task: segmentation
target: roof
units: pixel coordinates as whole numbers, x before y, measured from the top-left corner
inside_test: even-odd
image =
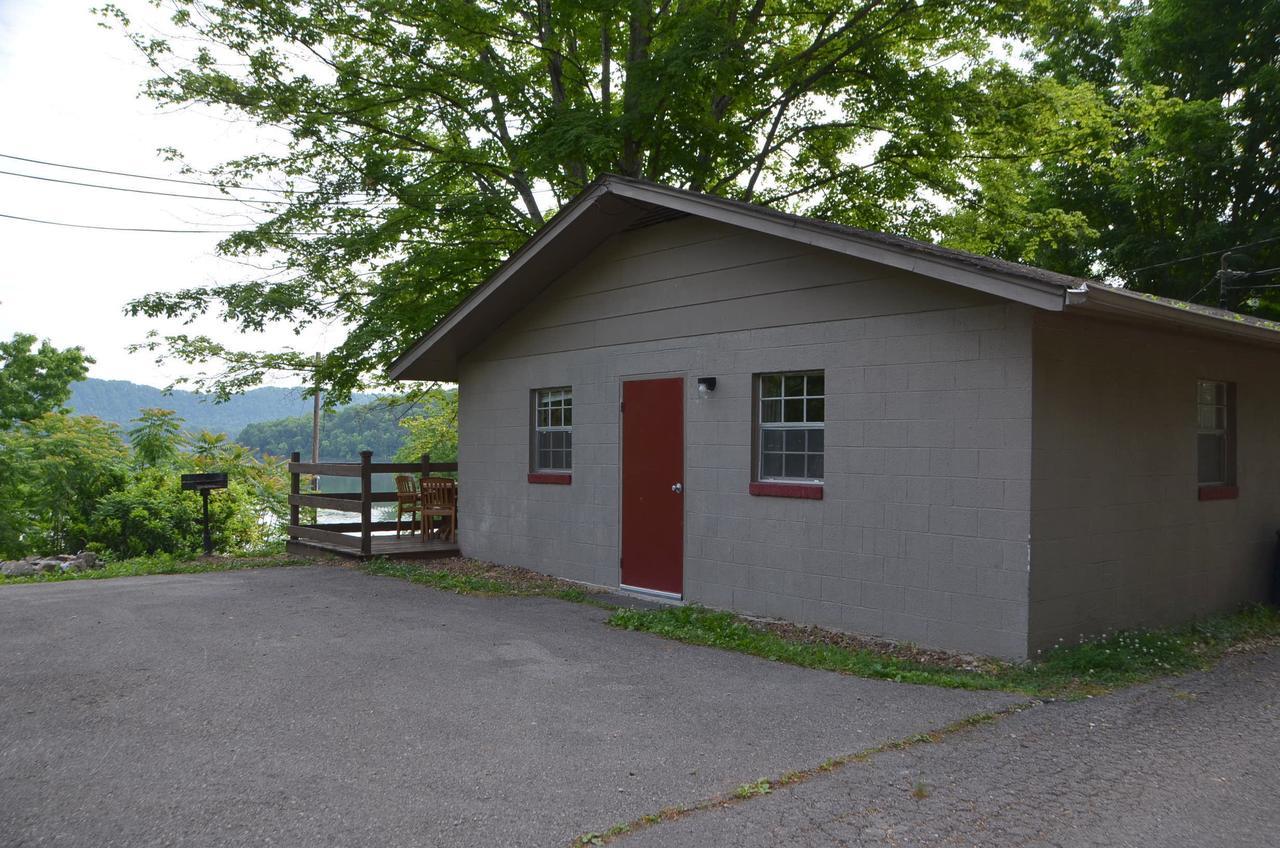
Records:
[[[870,231],[794,215],[754,204],[607,174],[593,181],[429,332],[390,365],[391,379],[456,380],[458,359],[480,344],[492,331],[529,304],[553,282],[607,238],[625,230],[685,216],[698,216],[885,265],[1051,311],[1080,311],[1175,325],[1187,330],[1223,334],[1260,343],[1280,345],[1280,324],[1216,309],[1135,292],[1031,266],[965,252],[917,240]]]

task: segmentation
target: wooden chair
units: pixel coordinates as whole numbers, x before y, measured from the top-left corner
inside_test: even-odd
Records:
[[[420,486],[422,500],[423,536],[425,542],[429,532],[430,518],[437,517],[448,518],[448,524],[440,530],[447,531],[447,539],[453,541],[456,536],[456,485],[454,481],[446,478],[423,477]]]
[[[422,500],[416,480],[410,475],[397,475],[395,479],[397,490],[397,505],[396,534],[398,538],[401,534],[401,526],[402,518],[406,513],[410,515],[410,533],[415,532],[415,523],[419,520],[422,509]]]

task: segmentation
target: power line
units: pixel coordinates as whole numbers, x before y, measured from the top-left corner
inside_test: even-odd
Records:
[[[1181,263],[1218,255],[1232,251],[1280,241],[1280,236],[1277,236],[1248,243],[1236,245],[1219,250],[1210,251],[1186,257],[1182,257],[1129,270],[1131,274]]]
[[[230,234],[244,232],[246,229],[182,229],[127,227],[71,223],[0,213],[0,218],[47,225],[80,229],[128,232],[182,234]],[[283,235],[304,236],[325,235],[322,233],[293,232],[289,233],[279,233]]]
[[[283,194],[291,194],[291,190],[251,186],[238,186],[233,184],[151,176],[128,172],[53,162],[3,153],[0,153],[1,158],[48,166],[138,179],[218,188],[223,189],[236,189]]]
[[[149,195],[153,195],[221,202],[254,203],[282,203],[288,201],[230,197],[213,197],[182,193],[140,189],[81,182],[9,171],[0,169],[0,175],[4,175],[69,185]]]

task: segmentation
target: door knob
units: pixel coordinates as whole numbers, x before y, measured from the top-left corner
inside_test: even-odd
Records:
[[[683,492],[683,488],[681,483],[677,482],[671,486],[671,492],[679,494]]]

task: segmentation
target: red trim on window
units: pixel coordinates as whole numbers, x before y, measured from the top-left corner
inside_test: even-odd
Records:
[[[1202,501],[1223,500],[1237,499],[1239,495],[1239,490],[1238,486],[1230,485],[1201,485],[1198,490],[1198,500]]]
[[[528,474],[528,483],[535,484],[571,484],[572,480],[572,473],[550,472],[532,472]]]
[[[786,483],[774,482],[751,482],[749,488],[749,493],[754,496],[780,497],[823,500],[823,486],[819,484]]]

